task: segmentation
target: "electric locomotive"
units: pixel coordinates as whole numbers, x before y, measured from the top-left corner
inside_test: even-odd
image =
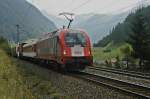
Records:
[[[86,68],[88,66],[92,66],[93,64],[93,58],[91,50],[91,46],[90,39],[86,32],[82,30],[76,29],[70,29],[69,26],[72,21],[71,19],[67,29],[66,28],[60,29],[53,32],[47,34],[40,38],[29,43],[23,43],[18,45],[17,50],[19,52],[16,52],[19,57],[26,57],[36,61],[43,61],[47,63],[55,63],[59,64],[58,67],[62,69],[73,70],[82,70]]]

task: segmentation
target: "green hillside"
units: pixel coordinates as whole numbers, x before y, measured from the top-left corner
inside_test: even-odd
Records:
[[[126,41],[127,39],[128,41],[128,35],[131,34],[132,34],[132,28],[131,30],[132,26],[131,23],[134,21],[137,14],[140,13],[144,16],[147,21],[147,23],[149,27],[148,27],[150,31],[150,6],[146,7],[140,9],[143,11],[139,12],[139,10],[136,11],[131,13],[131,14],[128,15],[124,22],[120,23],[114,28],[113,29],[110,33],[111,34],[105,37],[96,44],[94,45],[97,46],[105,46],[109,43],[112,42],[116,45],[117,43],[117,45],[122,43]]]

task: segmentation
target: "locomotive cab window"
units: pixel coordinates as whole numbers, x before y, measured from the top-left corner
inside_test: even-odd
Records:
[[[65,36],[65,42],[67,46],[72,47],[75,45],[81,45],[83,47],[87,46],[86,45],[86,38],[84,34],[80,33],[66,33]]]

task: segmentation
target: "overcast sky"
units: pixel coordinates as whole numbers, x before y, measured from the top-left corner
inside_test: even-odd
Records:
[[[58,15],[58,13],[63,12],[72,12],[76,14],[95,13],[100,13],[102,14],[107,13],[111,13],[113,14],[122,12],[130,9],[134,7],[139,4],[140,1],[143,1],[141,0],[26,0],[28,1],[35,5],[37,7],[41,10],[45,10],[47,13],[55,15]]]

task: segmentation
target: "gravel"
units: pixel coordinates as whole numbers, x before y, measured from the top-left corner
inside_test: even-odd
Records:
[[[55,72],[49,69],[40,67],[32,64],[33,65],[28,66],[27,64],[26,67],[27,69],[33,72],[37,75],[43,77],[45,79],[49,80],[52,84],[53,86],[57,88],[58,92],[61,93],[62,99],[67,96],[69,99],[138,99],[138,97],[134,96],[121,92],[117,91],[118,90],[111,89],[107,87],[101,86],[85,81],[81,79],[76,78],[63,74]]]

